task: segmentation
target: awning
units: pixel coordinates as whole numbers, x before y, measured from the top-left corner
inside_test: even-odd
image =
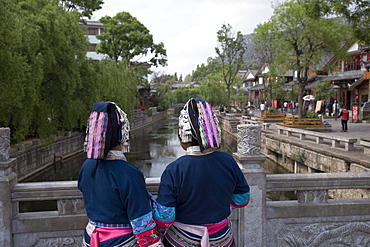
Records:
[[[366,80],[370,80],[368,79],[364,79],[364,77],[361,78],[355,82],[350,85],[349,90],[351,90],[351,91],[361,84]]]
[[[254,91],[263,90],[264,89],[264,85],[263,84],[259,84],[250,88],[249,89],[250,91]]]

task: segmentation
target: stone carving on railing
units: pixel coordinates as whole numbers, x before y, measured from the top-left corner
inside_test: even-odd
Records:
[[[63,200],[58,200],[57,204],[58,210],[59,215],[63,215],[80,214],[85,214],[84,203],[82,199],[61,199]]]
[[[35,247],[54,246],[73,247],[80,247],[82,242],[82,237],[76,238],[78,237],[69,237],[67,238],[46,238],[40,239],[36,245],[32,245]]]
[[[326,190],[315,190],[313,191],[297,191],[297,199],[299,203],[310,204],[326,203],[328,198],[328,191]]]
[[[0,162],[9,160],[10,144],[10,129],[8,128],[0,128]]]
[[[261,144],[260,138],[261,134],[261,127],[260,125],[248,124],[239,124],[237,127],[238,132],[237,133],[237,153],[242,155],[251,156],[260,156],[261,154],[260,148]]]
[[[293,227],[289,226],[282,229],[279,232],[281,242],[276,245],[279,246],[305,246],[309,247],[330,246],[370,246],[370,226],[368,223],[360,222],[352,222],[354,223],[342,224],[319,224],[301,225]]]

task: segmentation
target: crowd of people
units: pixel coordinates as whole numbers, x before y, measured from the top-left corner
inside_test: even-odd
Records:
[[[193,98],[188,101],[180,112],[178,133],[179,143],[186,153],[167,166],[161,177],[158,194],[156,198],[146,190],[145,178],[140,170],[126,160],[124,153],[129,151],[129,124],[126,114],[114,102],[96,102],[93,106],[89,119],[86,132],[85,147],[87,158],[83,164],[78,176],[78,188],[82,192],[88,221],[83,238],[83,246],[99,247],[118,246],[122,247],[135,246],[157,247],[162,246],[199,246],[206,247],[215,246],[232,247],[236,246],[233,231],[229,217],[231,210],[247,206],[250,198],[250,188],[240,168],[232,156],[225,152],[219,151],[221,140],[221,129],[211,106],[207,100]]]

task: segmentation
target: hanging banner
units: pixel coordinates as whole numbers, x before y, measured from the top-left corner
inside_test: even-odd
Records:
[[[357,106],[352,106],[352,120],[358,120],[358,106],[356,105]]]

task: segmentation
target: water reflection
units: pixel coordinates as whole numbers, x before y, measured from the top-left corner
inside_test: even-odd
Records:
[[[168,164],[186,153],[181,147],[177,136],[178,122],[178,118],[175,116],[169,116],[167,120],[157,123],[153,126],[142,130],[136,131],[131,133],[130,142],[131,148],[130,152],[126,154],[127,160],[139,168],[143,172],[145,177],[160,177],[163,171]]]

